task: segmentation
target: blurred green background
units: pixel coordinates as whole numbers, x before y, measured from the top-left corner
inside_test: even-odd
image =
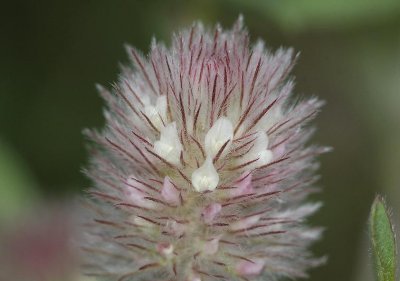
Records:
[[[272,50],[282,46],[292,46],[302,53],[294,72],[297,78],[297,94],[317,95],[328,102],[315,123],[319,129],[313,141],[335,147],[334,152],[322,157],[321,182],[324,191],[315,197],[325,202],[325,206],[310,223],[327,227],[324,239],[314,247],[315,253],[329,255],[329,263],[311,272],[311,280],[365,280],[364,267],[371,263],[367,260],[366,223],[369,207],[376,192],[385,193],[395,212],[400,208],[400,0],[339,0],[331,1],[309,0],[290,0],[154,1],[137,0],[109,1],[60,1],[38,0],[34,1],[11,1],[2,4],[0,16],[0,219],[17,212],[36,198],[63,198],[77,193],[91,185],[80,172],[88,157],[81,132],[84,127],[103,127],[102,104],[93,84],[98,83],[108,86],[117,79],[119,64],[128,61],[122,44],[129,43],[146,52],[152,36],[168,42],[171,32],[191,24],[193,20],[201,20],[210,26],[218,22],[229,28],[241,12],[253,39],[262,38]]]

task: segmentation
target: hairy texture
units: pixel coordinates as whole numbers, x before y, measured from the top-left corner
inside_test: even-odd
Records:
[[[91,152],[91,164],[87,173],[96,186],[88,192],[94,197],[84,203],[91,213],[85,223],[85,235],[82,249],[85,254],[84,269],[88,275],[103,276],[105,280],[146,280],[150,281],[165,280],[193,281],[204,280],[275,280],[281,277],[305,277],[307,269],[321,263],[323,259],[315,259],[307,250],[308,246],[320,237],[321,229],[306,227],[304,220],[320,207],[319,203],[303,203],[307,196],[316,190],[314,172],[318,166],[314,157],[328,149],[306,144],[314,130],[304,126],[317,114],[322,102],[315,98],[290,100],[294,82],[287,77],[294,63],[292,50],[280,49],[274,53],[267,51],[261,41],[250,47],[248,34],[240,18],[231,30],[223,30],[218,26],[213,30],[205,30],[200,23],[173,36],[172,46],[168,48],[162,44],[153,42],[149,56],[145,58],[135,49],[127,47],[133,65],[124,68],[119,80],[111,91],[98,87],[108,106],[105,112],[107,127],[102,132],[88,131],[88,135],[94,143]]]

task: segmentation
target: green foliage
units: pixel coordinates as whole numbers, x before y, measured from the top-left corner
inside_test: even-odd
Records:
[[[7,219],[13,219],[13,217],[29,206],[33,201],[36,196],[34,180],[33,181],[29,171],[26,167],[23,162],[14,151],[13,151],[0,140],[0,222]]]
[[[280,26],[287,30],[293,31],[298,31],[310,29],[339,28],[347,28],[351,26],[368,24],[372,21],[380,22],[398,17],[400,10],[400,1],[396,0],[372,0],[368,1],[362,0],[339,0],[331,1],[309,0],[283,0],[279,1],[269,0],[262,1],[256,0],[249,0],[245,1],[237,0],[228,0],[242,7],[246,6],[251,9],[255,10],[264,15],[275,20]]]
[[[375,268],[378,281],[395,281],[396,269],[396,246],[395,237],[392,224],[391,223],[388,211],[382,198],[378,195],[375,199],[371,209],[370,220],[370,233],[372,246],[372,250],[375,264]]]

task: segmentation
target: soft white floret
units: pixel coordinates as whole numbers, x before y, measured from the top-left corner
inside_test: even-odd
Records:
[[[182,145],[180,142],[175,122],[169,124],[165,127],[161,129],[160,139],[154,143],[154,151],[159,155],[169,162],[173,164],[179,164],[180,160],[180,156],[182,149]]]
[[[229,141],[221,155],[221,156],[225,155],[228,151],[228,146],[230,145],[233,138],[233,127],[231,121],[224,117],[220,117],[214,124],[207,133],[205,137],[205,150],[208,156],[215,157],[219,151],[226,142]]]
[[[210,156],[208,156],[202,166],[201,166],[192,173],[192,184],[196,191],[201,192],[207,191],[208,190],[210,191],[215,190],[219,182],[219,176],[213,164],[212,159]]]
[[[144,112],[145,114],[156,128],[160,130],[163,126],[163,123],[165,123],[167,118],[166,119],[167,107],[167,99],[165,95],[164,95],[157,97],[156,104],[152,105],[148,100],[145,104]]]

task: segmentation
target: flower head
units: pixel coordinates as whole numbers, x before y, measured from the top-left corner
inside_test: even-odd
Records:
[[[305,126],[317,113],[322,103],[315,98],[291,102],[293,83],[288,75],[293,65],[292,50],[280,49],[274,53],[267,51],[261,41],[250,47],[249,38],[240,18],[231,30],[223,30],[218,26],[213,30],[207,30],[199,23],[175,35],[170,49],[154,41],[147,59],[134,49],[128,47],[133,66],[124,68],[119,81],[111,92],[99,86],[101,93],[108,105],[105,115],[108,128],[99,133],[92,131],[87,133],[97,145],[93,150],[91,168],[87,171],[97,187],[88,191],[95,198],[86,202],[94,217],[86,223],[86,237],[83,249],[87,254],[85,271],[89,274],[110,276],[117,280],[268,280],[283,276],[294,278],[305,276],[307,269],[320,263],[321,259],[314,259],[307,250],[309,244],[319,238],[321,229],[304,226],[305,219],[319,208],[320,204],[307,204],[303,202],[314,189],[316,163],[314,158],[326,148],[305,146],[313,131]]]

